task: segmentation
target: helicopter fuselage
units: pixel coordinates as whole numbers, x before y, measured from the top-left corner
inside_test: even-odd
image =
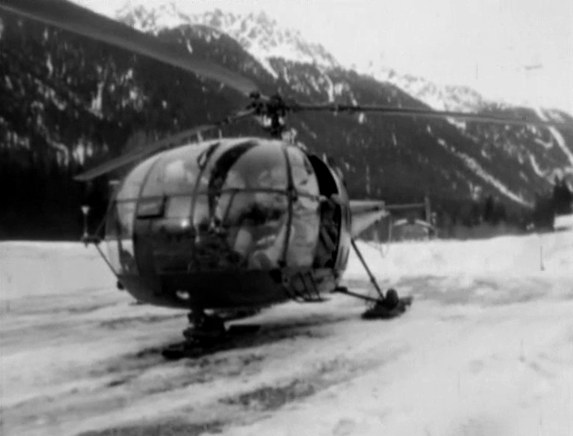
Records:
[[[257,138],[215,140],[184,146],[155,155],[134,167],[118,186],[109,208],[106,225],[106,241],[109,260],[121,286],[140,301],[162,306],[205,309],[261,307],[291,299],[316,299],[337,286],[346,265],[350,248],[351,217],[347,192],[340,177],[328,163],[297,146],[283,141]]]

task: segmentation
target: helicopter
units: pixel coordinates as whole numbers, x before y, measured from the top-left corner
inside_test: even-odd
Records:
[[[178,351],[184,354],[224,337],[229,332],[226,322],[255,313],[262,308],[287,301],[322,302],[327,294],[337,292],[366,300],[373,305],[372,317],[387,301],[355,242],[357,235],[390,213],[382,200],[350,200],[342,172],[331,160],[314,154],[296,141],[285,138],[287,115],[307,111],[342,113],[372,112],[387,116],[443,118],[454,117],[473,121],[503,124],[554,126],[563,123],[520,118],[513,119],[459,112],[371,105],[311,104],[288,100],[280,95],[264,96],[252,81],[217,64],[194,57],[184,50],[65,0],[0,0],[1,9],[151,58],[223,84],[237,91],[249,100],[246,106],[216,123],[193,128],[155,142],[106,162],[77,176],[76,180],[86,182],[121,169],[129,168],[113,193],[105,220],[105,237],[84,233],[83,242],[94,245],[117,278],[118,288],[127,290],[139,303],[189,310],[190,327],[183,333],[186,339]],[[249,117],[256,117],[269,137],[222,138],[193,142],[189,139]],[[377,292],[377,298],[353,292],[340,284],[351,250],[355,251]],[[107,247],[107,256],[100,246],[102,241]],[[412,301],[404,298],[402,308]]]

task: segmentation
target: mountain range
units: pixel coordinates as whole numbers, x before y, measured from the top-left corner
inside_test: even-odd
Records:
[[[104,214],[108,190],[105,178],[85,187],[71,180],[73,174],[150,140],[192,126],[218,120],[246,104],[244,97],[219,84],[139,56],[5,13],[0,14],[0,180],[4,205],[0,212],[0,237],[77,237],[81,221],[78,205],[88,200],[94,208],[94,222]],[[331,155],[344,171],[350,193],[355,198],[376,197],[391,202],[413,201],[429,195],[439,211],[453,216],[490,196],[514,212],[533,206],[537,194],[549,191],[555,175],[573,180],[573,129],[522,127],[419,118],[405,119],[362,114],[358,115],[303,113],[292,116],[288,121],[298,140],[316,153]],[[153,8],[128,3],[116,13],[117,19],[170,43],[183,45],[192,55],[210,59],[253,80],[265,94],[278,93],[303,102],[327,102],[394,105],[400,107],[449,109],[508,116],[525,115],[546,120],[573,121],[569,114],[555,110],[515,107],[486,100],[470,88],[441,87],[423,79],[400,74],[387,67],[363,75],[341,64],[320,45],[306,42],[298,32],[286,29],[264,14],[237,15],[218,10],[188,16],[169,3]],[[224,128],[223,135],[262,135],[253,120]]]

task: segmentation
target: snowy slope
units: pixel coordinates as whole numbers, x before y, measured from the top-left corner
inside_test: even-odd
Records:
[[[376,62],[363,67],[356,67],[357,71],[369,75],[382,82],[390,83],[404,90],[417,99],[425,103],[434,109],[439,110],[444,110],[468,112],[475,112],[483,110],[487,105],[493,103],[483,98],[478,92],[468,87],[462,86],[453,86],[439,85],[422,77],[399,73],[381,62]]]
[[[484,241],[392,244],[382,258],[380,248],[362,242],[364,253],[383,283],[415,296],[415,304],[404,317],[390,321],[361,321],[362,302],[335,295],[326,304],[310,305],[287,304],[271,308],[249,321],[262,324],[261,332],[236,349],[191,361],[165,362],[159,355],[159,348],[178,339],[186,320],[181,312],[133,304],[127,295],[114,289],[113,280],[91,250],[67,244],[0,243],[1,388],[3,435],[76,434],[92,430],[91,435],[103,434],[348,435],[464,435],[570,435],[573,428],[573,219],[569,219],[567,228],[551,234],[496,238]],[[346,281],[357,292],[372,292],[356,258],[352,258]]]

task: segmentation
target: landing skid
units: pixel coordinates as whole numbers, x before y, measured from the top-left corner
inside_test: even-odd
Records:
[[[399,298],[395,305],[392,307],[390,307],[386,304],[384,302],[380,303],[378,302],[368,309],[362,314],[362,319],[368,320],[381,319],[391,319],[399,316],[406,312],[408,308],[412,303],[414,297],[407,297]]]
[[[383,319],[391,319],[403,314],[413,302],[413,297],[398,297],[397,292],[392,289],[388,290],[384,298],[383,294],[380,298],[376,298],[353,292],[344,287],[338,287],[332,292],[339,293],[363,300],[370,303],[370,307],[363,313],[361,317],[366,320]]]
[[[374,276],[370,270],[355,241],[351,238],[351,244],[369,277],[371,283],[374,287],[379,297],[376,298],[353,292],[344,287],[338,287],[332,292],[340,293],[367,301],[372,305],[362,314],[362,318],[367,320],[378,319],[388,319],[396,317],[404,313],[412,303],[413,297],[406,297],[400,298],[394,289],[389,289],[384,296]]]

